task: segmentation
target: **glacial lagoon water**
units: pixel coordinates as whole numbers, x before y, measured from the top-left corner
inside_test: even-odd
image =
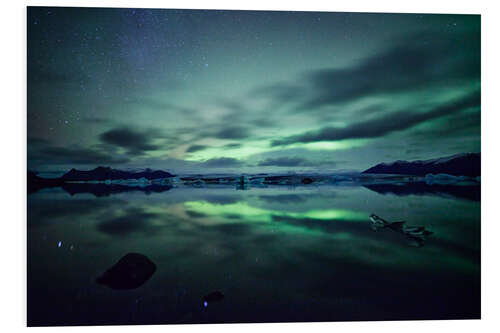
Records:
[[[480,201],[477,186],[457,188],[458,195],[409,188],[398,191],[361,186],[313,185],[295,186],[250,187],[244,191],[233,186],[179,187],[157,192],[121,191],[106,193],[87,191],[70,191],[59,188],[44,189],[28,196],[28,322],[29,326],[64,325],[270,322],[480,318]],[[136,288],[121,290],[97,283],[96,279],[128,253],[140,253],[156,265],[143,284]],[[372,229],[370,214],[375,214],[389,221],[405,221],[408,226],[423,226],[434,233],[420,246],[403,234],[389,228]]]

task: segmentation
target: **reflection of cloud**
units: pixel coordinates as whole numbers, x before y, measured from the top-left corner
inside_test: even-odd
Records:
[[[214,225],[209,227],[212,231],[228,236],[239,236],[250,235],[252,231],[252,226],[247,224],[236,223],[233,223],[229,224],[224,224]]]
[[[97,225],[97,229],[102,232],[114,236],[125,236],[137,232],[145,232],[152,228],[151,221],[156,218],[157,218],[158,214],[146,212],[143,208],[128,208],[123,213],[123,215],[105,220],[101,222]]]
[[[305,195],[293,194],[284,194],[282,195],[261,195],[260,194],[259,199],[272,203],[276,202],[279,203],[297,203],[306,201],[309,197]]]
[[[340,218],[338,219],[327,220],[314,218],[308,218],[273,215],[272,216],[272,222],[284,223],[305,229],[316,230],[320,230],[329,233],[338,233],[338,237],[348,239],[352,237],[352,234],[359,233],[363,234],[366,233],[366,227],[369,222],[368,218],[356,220],[344,220]]]
[[[30,196],[28,200],[29,207],[28,212],[28,221],[29,227],[38,226],[42,224],[55,222],[59,219],[64,219],[64,221],[71,221],[76,217],[83,217],[104,212],[109,210],[113,207],[124,204],[123,200],[113,199],[100,200],[86,199],[71,199],[67,200],[51,199],[42,199],[43,197]]]

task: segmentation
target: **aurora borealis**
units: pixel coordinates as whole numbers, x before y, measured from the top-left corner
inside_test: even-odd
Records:
[[[186,10],[29,7],[27,16],[28,50],[28,168],[42,171],[58,171],[74,167],[88,169],[99,165],[159,168],[175,172],[264,171],[364,169],[382,161],[425,159],[465,152],[480,152],[480,17],[476,15],[448,15]]]

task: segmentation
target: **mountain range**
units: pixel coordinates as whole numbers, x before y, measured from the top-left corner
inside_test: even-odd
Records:
[[[441,158],[432,159],[426,160],[406,161],[399,160],[391,163],[380,163],[362,172],[366,174],[398,174],[407,175],[424,176],[427,174],[447,174],[455,176],[463,176],[476,177],[481,175],[481,158],[480,153],[464,153]]]
[[[137,172],[133,172],[115,169],[108,167],[104,167],[100,166],[94,169],[86,171],[72,169],[59,178],[62,180],[67,181],[88,181],[92,180],[101,181],[107,180],[130,179],[136,179],[145,178],[149,180],[154,179],[161,179],[165,178],[176,177],[168,172],[160,170],[155,170],[147,169],[143,171]]]

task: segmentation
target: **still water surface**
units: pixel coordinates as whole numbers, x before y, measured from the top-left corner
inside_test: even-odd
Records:
[[[480,317],[480,202],[450,196],[381,194],[361,186],[315,186],[251,188],[244,191],[222,186],[206,188],[181,187],[158,193],[128,192],[99,196],[88,193],[69,194],[59,188],[47,189],[28,195],[28,325],[69,325],[313,321],[476,318]],[[129,290],[116,290],[96,283],[96,279],[125,255],[132,252],[143,254],[156,265],[156,271],[141,287]],[[406,220],[408,225],[422,226],[434,232],[420,248],[404,235],[386,228],[373,231],[369,217],[372,212],[390,221]],[[204,304],[204,296],[218,290],[225,298]]]

